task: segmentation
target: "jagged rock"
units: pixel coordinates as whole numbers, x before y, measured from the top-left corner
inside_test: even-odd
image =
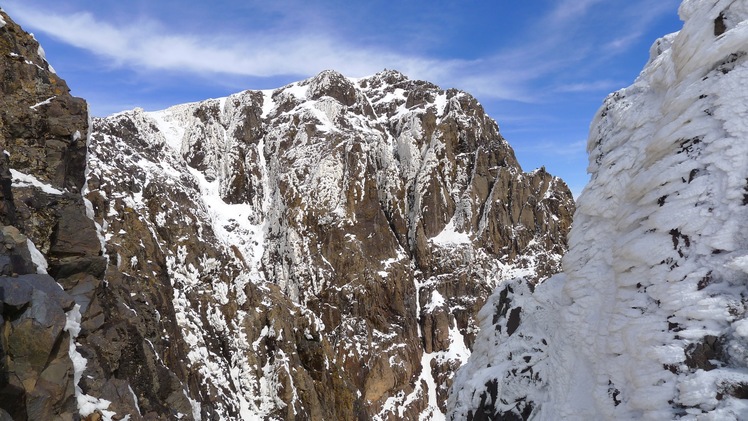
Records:
[[[43,55],[35,39],[16,25],[4,12],[0,12],[8,24],[0,28],[0,53],[4,59],[0,61],[0,71],[4,76],[0,88],[0,103],[4,112],[0,118],[3,149],[9,152],[10,167],[34,175],[40,180],[59,188],[80,190],[84,182],[86,147],[85,143],[88,114],[85,101],[70,96],[66,83],[53,72]]]
[[[101,248],[101,244],[96,234],[94,223],[91,219],[87,218],[85,214],[81,214],[80,209],[74,206],[68,206],[60,210],[58,222],[52,234],[53,243],[50,246],[49,252],[50,256],[57,257],[65,257],[72,254],[79,255],[98,255]]]
[[[0,218],[4,224],[0,233],[0,378],[0,417],[7,415],[16,420],[73,420],[80,416],[76,400],[74,367],[71,355],[70,317],[74,310],[74,299],[64,291],[56,281],[62,280],[55,269],[61,256],[100,260],[100,246],[93,223],[86,216],[84,202],[80,194],[85,178],[88,119],[85,101],[70,96],[65,82],[56,75],[43,57],[43,52],[32,36],[22,31],[4,12],[0,12],[4,24],[0,29],[0,72],[4,76],[0,86],[0,147],[4,152],[0,158],[0,180],[2,199]],[[68,268],[64,276],[77,276],[77,270]],[[56,257],[50,256],[50,249],[54,244]],[[53,276],[45,274],[48,268]]]
[[[32,300],[33,288],[26,282],[21,281],[15,278],[3,278],[3,281],[0,285],[0,301],[2,301],[4,307],[12,307],[19,310],[29,303]]]
[[[2,257],[0,257],[0,263],[2,263],[2,275],[9,276],[36,272],[36,267],[32,260],[26,243],[27,239],[20,232],[16,227],[10,226],[3,226],[0,232],[0,243]]]
[[[64,330],[66,326],[66,312],[72,308],[73,301],[49,275],[33,274],[19,274],[15,277],[0,277],[0,308],[2,312],[0,336],[0,356],[4,362],[0,366],[0,406],[14,419],[71,419],[76,412],[73,379],[73,366],[68,354],[70,337]],[[19,247],[26,247],[27,239],[12,227],[4,227],[5,239],[13,238]],[[19,266],[36,269],[30,260]],[[30,256],[27,251],[15,256]],[[7,254],[9,249],[3,249],[0,253]]]

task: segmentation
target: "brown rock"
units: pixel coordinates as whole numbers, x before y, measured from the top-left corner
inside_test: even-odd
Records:
[[[60,210],[57,224],[52,234],[53,241],[49,251],[50,255],[57,258],[66,257],[71,255],[84,256],[96,256],[100,254],[101,245],[96,233],[94,222],[83,214],[78,206],[68,206]]]

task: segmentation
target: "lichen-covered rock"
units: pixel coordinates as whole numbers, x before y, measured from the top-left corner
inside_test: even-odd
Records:
[[[10,167],[26,174],[33,174],[39,180],[58,188],[80,191],[83,186],[86,154],[86,143],[88,113],[85,101],[71,96],[65,81],[58,76],[47,62],[37,41],[14,23],[4,12],[0,12],[7,24],[0,28],[0,72],[3,76],[0,86],[0,106],[3,110],[0,120],[0,146],[9,153]]]

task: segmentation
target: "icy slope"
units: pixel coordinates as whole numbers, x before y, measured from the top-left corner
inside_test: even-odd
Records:
[[[182,381],[202,418],[345,419],[442,419],[454,370],[467,360],[477,329],[474,316],[496,284],[522,274],[534,279],[558,272],[574,205],[566,184],[542,170],[524,174],[496,125],[469,94],[410,79],[392,70],[355,81],[328,70],[312,78],[270,91],[246,91],[225,98],[180,105],[158,112],[128,111],[94,122],[88,180],[96,218],[106,232],[107,252],[122,275],[108,278],[109,284],[147,325],[154,352]]]
[[[654,43],[650,61],[633,85],[609,96],[591,126],[588,147],[592,179],[580,197],[570,237],[570,249],[563,260],[564,273],[544,281],[533,293],[521,280],[498,290],[481,312],[481,330],[469,363],[458,373],[449,403],[451,419],[492,419],[498,415],[544,420],[567,419],[747,419],[748,407],[748,322],[746,318],[748,267],[748,111],[748,1],[689,0],[679,7],[684,29]]]

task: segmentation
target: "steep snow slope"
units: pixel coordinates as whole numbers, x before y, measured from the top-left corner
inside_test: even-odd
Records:
[[[230,419],[270,418],[275,419],[442,419],[454,370],[467,360],[477,329],[474,316],[496,284],[520,275],[535,279],[558,271],[574,206],[566,184],[543,171],[522,172],[511,149],[476,100],[464,92],[445,90],[390,70],[357,81],[328,70],[312,78],[270,91],[247,91],[225,98],[180,105],[158,112],[128,111],[94,122],[88,182],[96,219],[105,231],[108,255],[120,273],[106,277],[109,285],[145,324],[153,352],[163,367],[177,374],[193,404],[194,417]]]
[[[459,371],[448,403],[452,419],[529,419],[747,419],[748,413],[748,324],[746,313],[748,270],[748,94],[748,2],[729,0],[687,0],[679,7],[684,28],[655,42],[650,61],[634,84],[609,96],[592,123],[588,145],[592,178],[579,199],[570,238],[570,249],[563,260],[564,272],[540,284],[533,293],[522,280],[498,289],[481,312],[481,330],[468,364]]]

